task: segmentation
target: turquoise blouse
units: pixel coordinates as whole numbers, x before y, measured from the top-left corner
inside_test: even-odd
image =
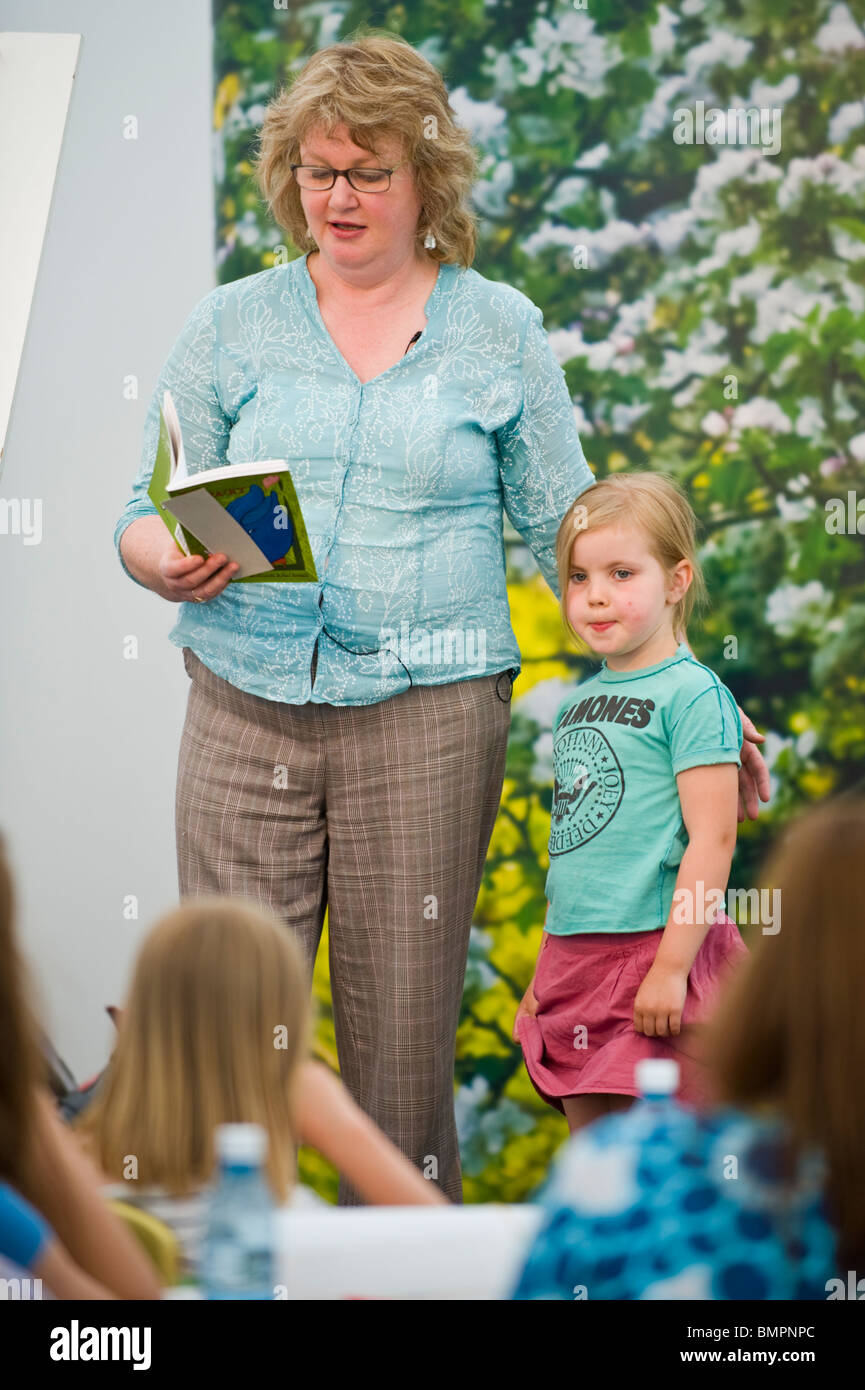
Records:
[[[552,354],[539,309],[520,291],[457,265],[443,263],[424,310],[428,326],[399,362],[363,384],[336,347],[322,320],[307,255],[212,290],[192,309],[161,371],[145,419],[141,467],[115,531],[115,546],[132,520],[157,513],[147,494],[155,454],[162,392],[170,388],[178,413],[190,472],[242,461],[285,459],[296,487],[318,573],[319,583],[232,584],[208,603],[183,602],[169,638],[234,686],[274,701],[370,705],[418,684],[434,685],[521,667],[506,593],[503,508],[558,598],[554,543],[562,516],[594,478],[583,455],[564,373]],[[317,670],[311,683],[311,659],[318,642]]]

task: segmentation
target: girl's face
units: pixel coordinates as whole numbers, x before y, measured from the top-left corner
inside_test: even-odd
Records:
[[[638,655],[660,660],[674,652],[677,641],[673,631],[673,608],[691,583],[692,569],[687,560],[681,560],[669,576],[650,552],[645,534],[634,525],[618,524],[579,531],[572,545],[566,601],[567,616],[574,630],[594,650],[606,656]]]

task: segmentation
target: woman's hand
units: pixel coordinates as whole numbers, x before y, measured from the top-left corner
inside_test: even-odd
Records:
[[[642,981],[634,1002],[634,1030],[650,1037],[680,1034],[682,1013],[687,993],[688,975],[653,964]]]
[[[225,554],[217,553],[205,558],[196,555],[188,556],[178,553],[177,547],[173,543],[159,560],[157,569],[162,596],[173,602],[194,601],[205,601],[220,594],[240,567],[236,562],[228,562]]]
[[[155,514],[136,519],[127,526],[120,537],[120,555],[127,569],[139,583],[171,602],[198,600],[204,601],[219,595],[240,567],[234,562],[228,563],[225,554],[217,553],[206,558],[184,555],[168,533],[161,518]]]
[[[522,1016],[536,1016],[539,1006],[533,990],[535,976],[533,976],[521,1000],[516,1013],[512,1033],[513,1040],[519,1042],[518,1022]]]
[[[757,819],[759,812],[758,795],[763,802],[768,802],[770,794],[770,781],[768,768],[762,755],[755,745],[765,739],[765,735],[759,733],[750,719],[741,708],[737,706],[742,721],[743,735],[743,743],[740,752],[741,767],[738,772],[739,786],[738,823],[743,822],[748,817],[753,820]]]

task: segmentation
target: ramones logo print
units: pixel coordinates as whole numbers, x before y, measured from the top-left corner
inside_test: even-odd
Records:
[[[615,815],[621,802],[624,790],[624,775],[620,764],[607,738],[596,728],[581,726],[561,734],[555,745],[556,773],[549,850],[551,856],[560,855],[578,847],[599,834]]]

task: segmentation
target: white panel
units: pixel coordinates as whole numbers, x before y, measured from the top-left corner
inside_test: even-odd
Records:
[[[0,477],[6,435],[49,213],[80,44],[80,34],[0,33]]]

